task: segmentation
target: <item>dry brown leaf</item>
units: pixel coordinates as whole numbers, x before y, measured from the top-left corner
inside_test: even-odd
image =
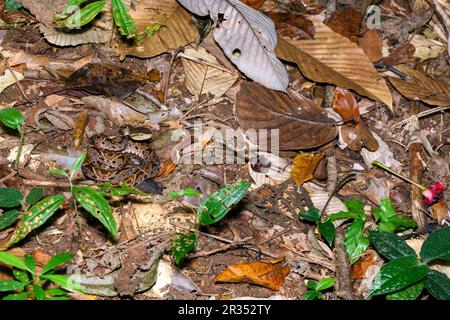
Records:
[[[136,5],[136,10],[130,10],[129,12],[136,24],[136,28],[138,32],[143,32],[146,27],[153,24],[159,24],[163,26],[151,37],[145,37],[141,45],[137,46],[136,43],[128,43],[118,39],[113,46],[120,55],[122,60],[127,55],[143,58],[150,58],[170,50],[174,50],[185,46],[193,42],[197,39],[198,35],[197,29],[192,25],[192,17],[183,7],[178,4],[176,0],[143,0]]]
[[[210,93],[217,97],[222,96],[236,82],[239,77],[237,73],[233,73],[220,65],[215,57],[202,47],[198,47],[197,49],[192,48],[188,48],[181,54],[183,67],[186,75],[186,85],[189,92],[197,98],[203,94]]]
[[[280,58],[297,64],[304,75],[311,80],[323,83],[332,83],[340,87],[353,90],[361,95],[385,103],[392,111],[392,96],[388,87],[384,79],[380,77],[373,65],[362,49],[357,45],[346,38],[335,32],[321,22],[313,18],[315,29],[315,40],[294,40],[279,38],[276,54]]]
[[[236,106],[236,112],[239,123],[243,130],[253,129],[257,130],[262,129],[267,129],[269,142],[267,144],[269,151],[271,146],[270,134],[270,130],[279,129],[279,146],[280,150],[286,150],[307,149],[317,147],[327,143],[336,137],[337,133],[334,121],[328,118],[324,110],[309,99],[304,98],[302,104],[297,104],[292,102],[288,95],[268,89],[256,83],[250,82],[241,82],[241,89],[237,95]],[[252,142],[257,144],[257,140]]]
[[[363,147],[370,151],[370,152],[374,152],[378,150],[379,144],[368,127],[363,121],[353,128],[347,127],[342,127],[342,137],[345,142],[351,150],[358,152],[361,151]]]
[[[319,154],[301,153],[295,157],[292,167],[291,172],[291,176],[297,185],[300,185],[314,178],[313,174],[316,168],[320,161],[324,156],[324,154]]]
[[[382,40],[379,33],[377,29],[368,29],[363,35],[362,37],[358,39],[359,45],[364,51],[370,61],[374,62],[378,61],[383,58],[382,49]]]
[[[335,91],[335,95],[333,103],[333,108],[342,118],[345,123],[349,126],[353,126],[361,122],[359,107],[355,98],[352,93],[348,90],[337,87]]]
[[[380,258],[377,254],[376,252],[369,250],[367,255],[363,256],[365,257],[361,259],[358,262],[351,266],[351,279],[355,280],[358,279],[362,279],[364,276],[367,270],[370,266],[379,264],[380,260]]]
[[[228,266],[225,270],[216,277],[215,282],[228,282],[249,283],[262,286],[277,291],[283,286],[285,278],[290,271],[289,266],[283,266],[284,262],[284,258],[280,258],[269,262],[260,262],[240,263]]]
[[[164,176],[166,176],[173,172],[176,169],[177,165],[170,160],[167,160],[160,169],[160,170],[157,175],[157,177]]]
[[[340,34],[353,42],[357,43],[357,36],[359,32],[363,16],[360,12],[348,4],[342,11],[334,11],[331,16],[329,20],[324,23],[335,32]]]
[[[419,71],[413,70],[404,66],[400,66],[396,68],[411,77],[412,81],[408,81],[392,77],[388,77],[393,86],[405,97],[412,100],[419,100],[426,103],[443,107],[450,106],[450,90],[448,85],[444,81],[433,79]]]
[[[412,62],[414,62],[414,60],[413,55],[415,51],[415,47],[409,43],[407,43],[391,51],[388,57],[382,59],[381,62],[391,66],[395,66],[401,64]]]
[[[432,215],[434,219],[438,222],[439,225],[442,225],[442,221],[448,218],[449,216],[448,211],[448,207],[446,202],[442,200],[436,203],[431,207],[432,211]]]
[[[258,9],[259,8],[263,5],[265,0],[241,0],[241,2],[242,2],[254,8],[254,9]]]
[[[77,118],[75,122],[73,133],[74,141],[75,148],[76,147],[80,146],[83,140],[84,135],[86,127],[89,121],[89,114],[87,110],[83,110],[77,117]]]

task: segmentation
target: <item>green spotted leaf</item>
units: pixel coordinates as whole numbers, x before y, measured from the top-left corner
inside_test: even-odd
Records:
[[[120,0],[112,0],[111,4],[112,6],[113,16],[115,23],[119,28],[120,34],[129,38],[135,37],[137,32],[135,23],[133,19],[128,12],[126,5]]]
[[[12,294],[8,295],[1,299],[4,300],[24,300],[28,299],[31,294],[32,293],[26,292],[22,292],[24,293]]]
[[[23,194],[18,190],[14,188],[0,188],[0,208],[13,208],[19,206],[21,202],[23,199]]]
[[[25,286],[23,283],[15,280],[2,280],[4,281],[0,281],[0,292],[12,291],[19,290],[23,290]]]
[[[222,188],[206,198],[200,205],[197,210],[197,214],[199,223],[203,225],[208,225],[213,224],[217,222],[223,218],[232,208],[236,204],[244,197],[247,191],[250,186],[250,183],[246,181],[242,181],[233,185]]]
[[[174,239],[172,239],[172,254],[175,258],[176,265],[180,266],[189,252],[191,252],[195,248],[197,241],[196,233],[192,233],[187,234],[177,233]]]
[[[428,266],[418,263],[417,257],[409,256],[396,259],[389,262],[382,266],[379,272],[373,281],[369,296],[373,296],[378,295],[392,293],[403,289],[424,279],[427,275],[429,268]]]
[[[387,232],[375,231],[369,231],[369,236],[371,244],[373,245],[380,254],[389,260],[392,260],[408,256],[416,256],[415,251],[409,246],[407,244],[404,239],[392,233]]]
[[[7,244],[8,247],[16,243],[25,237],[28,233],[44,224],[59,208],[65,200],[64,196],[57,195],[59,196],[51,196],[44,199],[39,202],[33,206],[27,211],[19,222],[12,236]]]
[[[28,275],[25,271],[14,269],[13,269],[12,273],[16,279],[24,284],[28,284],[29,283],[29,279]]]
[[[116,222],[112,213],[112,210],[107,200],[103,197],[101,193],[88,187],[83,187],[75,186],[72,188],[72,192],[78,203],[88,212],[102,223],[114,239],[117,239],[117,229]]]

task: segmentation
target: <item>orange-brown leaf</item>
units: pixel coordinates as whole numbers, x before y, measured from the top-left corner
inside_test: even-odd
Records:
[[[284,279],[290,271],[289,266],[283,266],[284,259],[279,259],[269,262],[260,262],[240,263],[228,266],[225,270],[216,277],[215,282],[228,282],[249,283],[262,286],[277,291],[280,289],[284,283]]]
[[[340,114],[343,120],[348,126],[352,126],[361,122],[359,110],[359,107],[355,98],[352,93],[348,90],[341,88],[337,87],[335,91],[335,95],[333,103],[333,109]]]
[[[157,175],[157,177],[164,176],[166,176],[173,172],[177,166],[176,164],[169,160],[167,160],[163,165],[159,171]]]
[[[374,62],[378,61],[383,58],[382,49],[382,40],[380,36],[379,31],[375,29],[368,29],[363,35],[362,37],[358,39],[359,45],[363,50],[369,59],[370,61]]]
[[[84,135],[86,127],[89,121],[89,115],[87,110],[83,110],[79,115],[76,120],[74,126],[73,134],[75,147],[76,147],[80,146],[83,140]]]
[[[312,179],[313,179],[313,174],[320,161],[324,156],[324,154],[318,154],[316,155],[308,153],[302,153],[297,155],[293,163],[291,171],[291,176],[297,185],[300,185]]]
[[[255,9],[256,9],[260,8],[263,4],[265,0],[242,0],[240,1],[254,8]]]

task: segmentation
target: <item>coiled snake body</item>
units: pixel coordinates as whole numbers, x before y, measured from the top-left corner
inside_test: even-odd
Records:
[[[131,186],[137,185],[148,179],[153,178],[158,174],[160,167],[160,163],[158,158],[148,144],[134,141],[125,135],[110,137],[102,135],[95,135],[90,140],[90,144],[87,154],[87,158],[82,167],[82,171],[87,178],[97,181],[108,182],[112,184],[116,184],[125,183]]]

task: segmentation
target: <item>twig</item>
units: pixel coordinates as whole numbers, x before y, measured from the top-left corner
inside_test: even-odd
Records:
[[[422,117],[430,115],[435,113],[442,112],[450,108],[450,107],[438,107],[440,108],[435,108],[421,112],[416,115],[412,116],[407,119],[400,122],[392,126],[392,129],[395,129],[404,125],[412,121],[414,121]]]
[[[8,60],[4,57],[4,56],[0,51],[0,56],[5,62],[8,70],[9,70],[13,77],[23,97],[25,101],[27,101],[29,100],[22,87],[14,71],[9,64]]]
[[[338,296],[346,300],[354,300],[352,289],[352,284],[350,278],[350,266],[344,244],[344,238],[342,232],[342,227],[337,227],[335,235],[335,247],[333,251],[336,261],[336,267],[337,289],[336,291]]]
[[[173,222],[171,222],[172,225],[182,229],[188,230],[193,232],[197,232],[208,237],[230,244],[234,244],[235,242],[235,241],[218,236],[200,231],[196,229],[189,227],[177,224]]]
[[[221,252],[226,251],[236,246],[238,246],[247,241],[251,240],[254,237],[250,236],[236,242],[231,243],[209,251],[203,251],[191,254],[188,255],[187,258],[190,259],[201,257],[205,257],[211,255]]]
[[[41,180],[43,181],[37,180],[25,180],[24,179],[23,184],[31,186],[51,187],[60,188],[69,188],[71,187],[69,183],[65,181],[51,181]],[[92,188],[98,188],[98,187],[92,184],[74,184],[74,186],[88,186]]]

